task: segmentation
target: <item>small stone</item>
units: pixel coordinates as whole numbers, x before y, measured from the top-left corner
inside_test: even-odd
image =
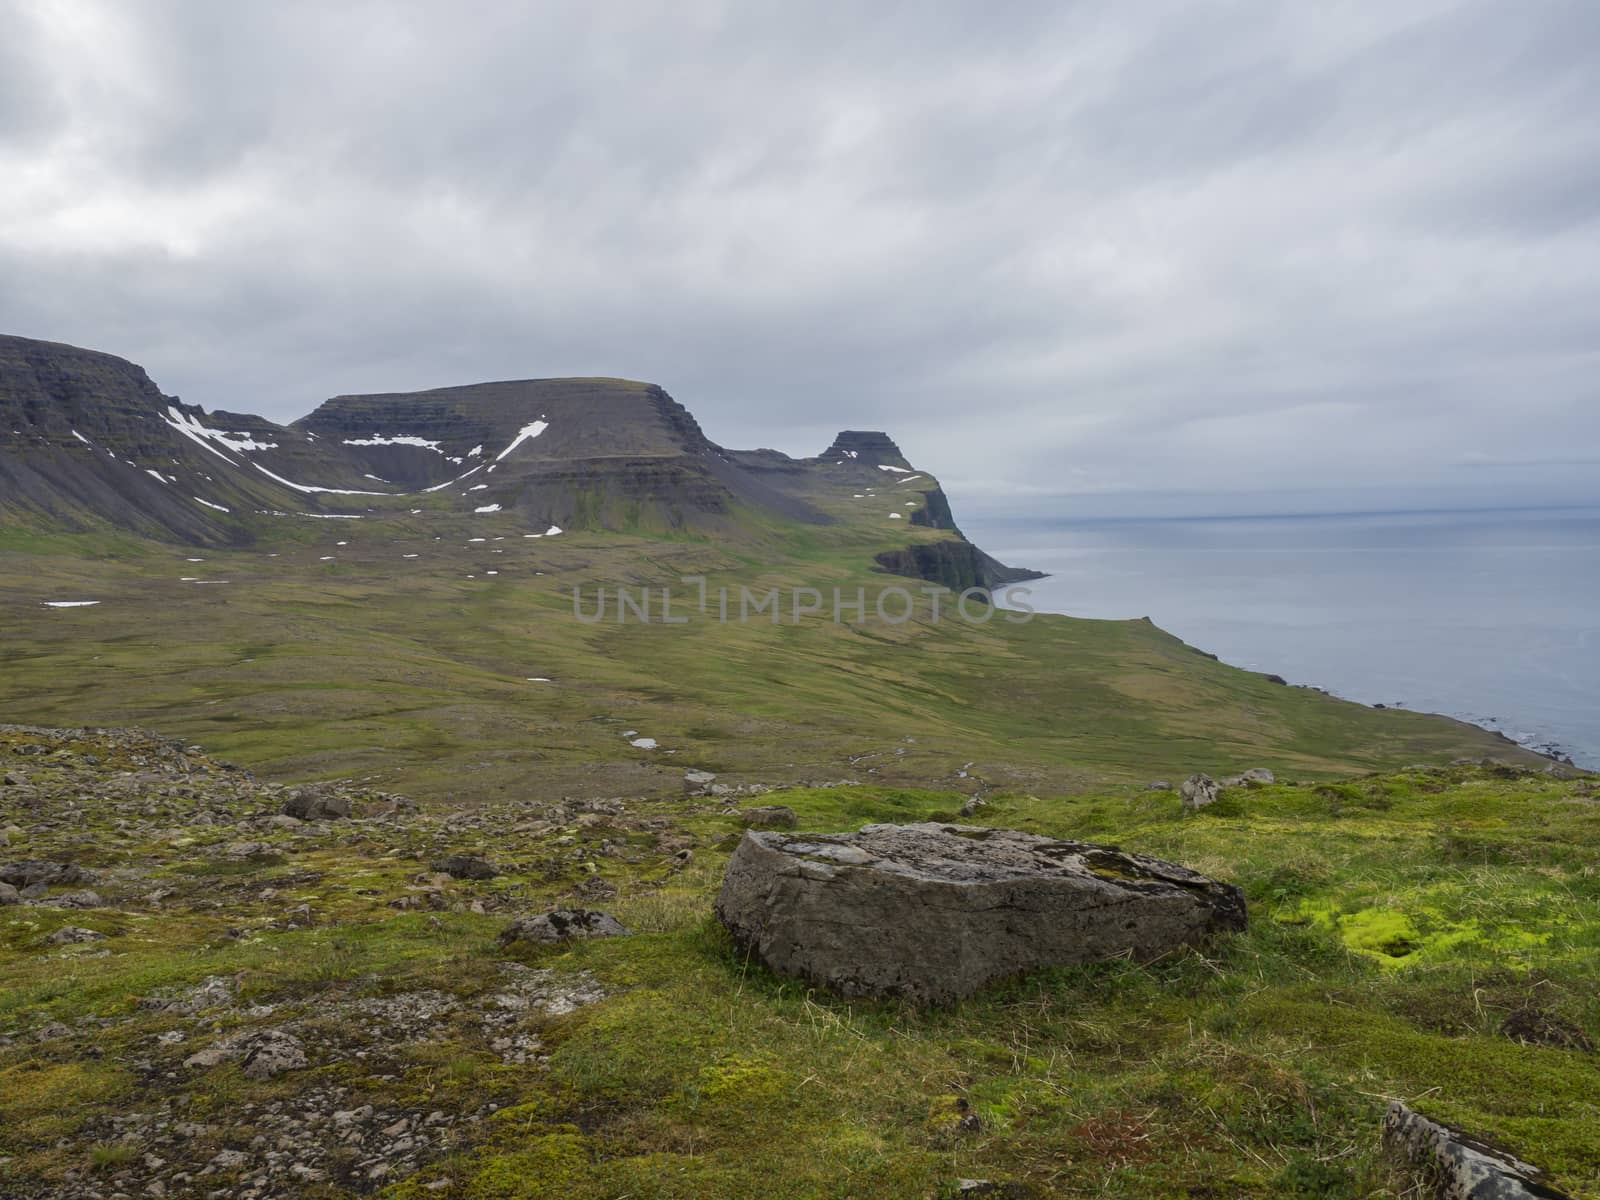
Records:
[[[303,821],[312,820],[330,820],[348,818],[352,811],[349,799],[322,785],[310,785],[290,790],[281,809],[283,814]]]
[[[607,913],[597,910],[557,910],[517,920],[499,935],[499,945],[508,946],[522,940],[543,944],[557,944],[568,941],[604,937],[627,936],[631,932]]]
[[[1180,794],[1184,807],[1194,811],[1215,804],[1219,794],[1219,785],[1210,777],[1202,773],[1198,773],[1188,778],[1180,788]]]
[[[106,935],[85,928],[69,926],[64,926],[49,936],[48,941],[56,945],[81,944],[104,940]]]
[[[431,869],[459,880],[487,880],[497,876],[501,873],[497,867],[483,859],[465,855],[451,855],[433,864]]]
[[[745,810],[741,815],[746,825],[752,828],[763,829],[792,829],[798,825],[798,816],[791,807],[779,805],[757,807]]]
[[[1466,1200],[1519,1200],[1567,1200],[1567,1196],[1544,1183],[1544,1172],[1504,1149],[1483,1142],[1449,1126],[1430,1120],[1396,1100],[1390,1104],[1383,1126],[1383,1143],[1391,1152],[1407,1158],[1433,1180],[1438,1196]]]

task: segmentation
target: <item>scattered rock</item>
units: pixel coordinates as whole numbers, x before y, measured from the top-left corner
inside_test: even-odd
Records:
[[[74,909],[89,909],[103,907],[103,901],[95,891],[85,890],[66,894],[55,898],[51,903],[56,906]]]
[[[1265,768],[1252,768],[1236,776],[1231,777],[1223,781],[1222,787],[1233,787],[1257,785],[1270,785],[1276,782],[1275,773]]]
[[[59,945],[88,943],[106,939],[105,935],[85,928],[69,926],[63,926],[50,935],[48,939],[50,943]]]
[[[346,797],[325,786],[309,785],[291,790],[287,795],[281,810],[283,814],[303,821],[343,819],[351,815],[351,804]]]
[[[1171,782],[1164,780],[1158,780],[1150,783],[1143,789],[1147,792],[1170,792],[1175,790]]]
[[[483,859],[464,855],[452,855],[430,865],[432,870],[445,874],[456,880],[488,880],[501,874],[497,867]]]
[[[1434,1122],[1396,1101],[1391,1104],[1384,1122],[1383,1138],[1386,1148],[1411,1160],[1428,1178],[1435,1195],[1444,1200],[1569,1200],[1565,1195],[1543,1182],[1543,1172],[1500,1148],[1489,1145],[1448,1126]]]
[[[1219,784],[1204,773],[1198,773],[1188,778],[1181,786],[1180,795],[1184,806],[1191,810],[1197,810],[1215,803],[1219,795]]]
[[[288,1071],[302,1069],[309,1065],[304,1046],[297,1037],[283,1030],[266,1029],[253,1031],[225,1039],[185,1059],[184,1066],[193,1069],[214,1067],[229,1061],[241,1062],[244,1076],[257,1080],[270,1079]]]
[[[746,810],[740,815],[748,827],[759,829],[793,829],[798,823],[798,816],[790,807],[779,805],[757,807]]]
[[[1009,831],[932,823],[911,825],[868,825],[856,834],[810,835],[748,831],[731,857],[715,910],[734,938],[776,971],[810,979],[847,995],[896,995],[927,1003],[951,1003],[992,982],[1046,966],[1066,966],[1127,956],[1144,962],[1247,923],[1243,893],[1174,864],[1101,846]]]
[[[69,886],[91,884],[97,880],[93,872],[72,864],[50,862],[29,859],[11,863],[0,868],[0,882],[23,888],[35,885],[54,886]]]
[[[605,912],[598,910],[557,910],[535,916],[518,919],[499,935],[499,943],[505,947],[520,941],[528,941],[544,944],[555,944],[572,940],[630,935],[630,931]]]

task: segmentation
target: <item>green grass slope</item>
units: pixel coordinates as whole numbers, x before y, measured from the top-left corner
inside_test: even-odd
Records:
[[[708,913],[725,859],[745,823],[729,802],[686,797],[579,802],[532,795],[486,800],[474,814],[432,803],[416,814],[369,796],[356,822],[274,826],[278,796],[190,753],[181,776],[161,776],[114,743],[0,730],[0,761],[27,777],[0,791],[0,827],[21,826],[14,852],[97,870],[104,908],[0,908],[0,1192],[13,1197],[142,1191],[153,1181],[192,1194],[505,1198],[946,1196],[960,1179],[987,1179],[1035,1197],[1415,1197],[1418,1180],[1378,1153],[1378,1123],[1393,1097],[1516,1149],[1578,1198],[1600,1197],[1600,1059],[1600,795],[1593,784],[1504,768],[1427,769],[1229,791],[1212,810],[1186,815],[1173,795],[1105,785],[1073,797],[999,792],[970,821],[1120,845],[1181,860],[1241,886],[1251,900],[1251,929],[1198,955],[1037,974],[942,1012],[840,1000],[771,975],[736,952]],[[961,793],[866,786],[783,790],[754,802],[788,804],[807,830],[955,816]],[[496,945],[512,914],[597,900],[635,930],[633,937],[544,950]],[[233,1063],[187,1065],[194,1054],[264,1028],[292,1030],[308,1048],[305,1067],[259,1081]],[[505,870],[489,882],[455,882],[430,873],[443,853],[482,853]],[[69,924],[104,938],[61,947],[49,936]]]

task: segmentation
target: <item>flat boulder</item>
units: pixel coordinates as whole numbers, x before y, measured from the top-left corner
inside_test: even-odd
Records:
[[[628,935],[630,931],[609,914],[598,910],[576,909],[562,909],[516,920],[499,935],[499,943],[505,947],[523,941],[544,944],[556,944],[577,940]]]
[[[1042,967],[1079,965],[1127,956],[1144,962],[1246,925],[1246,905],[1239,889],[1162,860],[1086,843],[955,824],[929,823],[908,825],[871,824],[851,835],[747,831],[730,860],[715,909],[736,941],[775,971],[811,980],[847,996],[901,996],[920,1003],[948,1004],[991,983]]]

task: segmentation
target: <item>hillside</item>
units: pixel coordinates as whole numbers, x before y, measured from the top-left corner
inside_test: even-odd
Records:
[[[1527,1154],[1575,1196],[1600,1199],[1597,1121],[1594,784],[1475,726],[1404,710],[1369,708],[1228,665],[1144,621],[1032,617],[958,592],[1016,576],[965,539],[938,480],[880,431],[845,431],[817,458],[719,448],[661,388],[616,380],[533,380],[331,400],[291,427],[178,403],[122,359],[10,338],[3,349],[0,537],[0,835],[0,978],[0,1196],[44,1197],[689,1197],[757,1194],[780,1178],[793,1196],[1416,1196],[1417,1179],[1377,1153],[1383,1103],[1397,1097]],[[1178,861],[1245,890],[1250,929],[1196,954],[1028,976],[941,1012],[836,998],[775,977],[732,948],[709,906],[738,833],[768,821],[815,832],[956,816],[969,823],[1106,842]],[[605,908],[631,935],[547,949],[498,941],[513,919],[556,905]],[[1269,767],[1281,783],[1227,787],[1211,809],[1187,814],[1170,785],[1200,771],[1221,778]]]
[[[780,1183],[786,1197],[1418,1197],[1420,1178],[1379,1153],[1378,1127],[1388,1098],[1400,1098],[1535,1159],[1571,1197],[1600,1198],[1600,1067],[1591,1046],[1600,1027],[1595,784],[1525,771],[1460,767],[1230,790],[1212,810],[1185,815],[1173,794],[1105,787],[1070,799],[998,792],[974,812],[962,793],[864,786],[578,799],[524,789],[464,809],[358,784],[303,793],[262,782],[192,746],[131,731],[0,728],[0,825],[15,857],[72,868],[35,906],[0,912],[0,1189],[9,1198],[169,1195],[594,1200],[754,1195]],[[837,998],[773,976],[737,953],[708,913],[729,848],[750,823],[784,818],[807,830],[957,817],[966,822],[1106,842],[1187,861],[1246,890],[1252,927],[1201,956],[1041,973],[940,1012]],[[555,905],[603,906],[631,935],[555,948],[500,940],[515,917]],[[349,803],[351,818],[299,820],[282,810],[308,799]],[[481,880],[446,873],[450,855],[486,860],[499,873]],[[990,1192],[958,1191],[962,1180],[988,1180]]]
[[[252,415],[206,410],[163,394],[140,367],[113,356],[54,343],[0,336],[0,509],[9,524],[42,532],[118,530],[194,546],[261,545],[286,536],[283,526],[304,518],[389,520],[419,515],[511,513],[540,527],[743,539],[774,526],[864,523],[840,501],[868,499],[894,486],[912,500],[879,517],[946,533],[931,551],[891,536],[879,562],[891,572],[985,588],[1031,574],[1004,567],[964,542],[933,476],[913,471],[886,434],[845,433],[822,458],[795,460],[774,451],[734,452],[709,441],[692,415],[657,385],[614,379],[521,380],[408,393],[335,397],[287,428]],[[856,438],[887,447],[887,457],[837,449]]]

